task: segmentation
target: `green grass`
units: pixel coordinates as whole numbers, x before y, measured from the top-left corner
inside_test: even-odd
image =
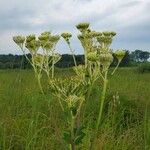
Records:
[[[57,100],[51,95],[45,77],[42,82],[45,93],[44,97],[40,92],[32,70],[1,70],[0,73],[0,150],[44,150],[42,149],[51,150],[67,150],[68,148],[64,140],[62,140],[63,132],[67,125],[64,114],[62,112]],[[98,138],[94,144],[97,150],[140,150],[142,149],[149,150],[149,138],[150,132],[149,133],[150,122],[147,112],[145,116],[145,109],[147,105],[147,111],[150,107],[150,73],[140,74],[135,69],[127,68],[121,68],[116,73],[112,79],[111,75],[109,84],[106,104],[102,123]],[[99,94],[97,89],[101,87],[95,85],[89,102],[87,102],[87,109],[84,117],[83,118],[83,123],[86,127],[85,131],[86,135],[82,145],[77,149],[87,150],[89,145],[90,134],[95,123],[95,119],[97,115]],[[57,69],[56,74],[63,77],[73,75],[72,70],[64,69],[61,70]]]

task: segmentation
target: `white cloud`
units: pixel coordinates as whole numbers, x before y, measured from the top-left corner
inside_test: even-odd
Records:
[[[149,0],[106,0],[108,1],[100,0],[64,0],[66,1],[58,0],[0,0],[0,49],[0,53],[5,53],[1,49],[5,49],[5,52],[17,53],[16,47],[12,41],[12,36],[16,34],[22,34],[37,33],[41,32],[45,30],[51,30],[55,33],[57,33],[68,30],[76,34],[75,24],[81,21],[87,21],[91,22],[92,28],[99,30],[114,30],[118,32],[118,36],[114,42],[113,47],[118,48],[137,49],[135,48],[144,49],[148,49],[150,46],[148,40],[150,36],[150,32],[147,27],[150,27],[150,13],[148,13],[150,8],[150,4]],[[77,40],[73,39],[75,48],[80,49],[79,44],[77,44]],[[61,43],[59,47],[60,49],[62,46],[62,53],[67,48]],[[131,45],[130,41],[134,41]],[[81,50],[77,51],[81,53]]]

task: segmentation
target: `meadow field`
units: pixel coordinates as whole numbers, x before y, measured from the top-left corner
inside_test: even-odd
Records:
[[[42,86],[44,90],[44,95],[41,94],[36,80],[34,76],[34,72],[31,70],[21,70],[0,70],[0,150],[67,150],[68,146],[63,139],[63,132],[67,125],[65,117],[56,98],[52,95],[45,77],[42,80]],[[150,99],[150,73],[145,73],[141,74],[137,72],[136,68],[119,68],[113,78],[109,75],[110,81],[109,79],[108,90],[104,107],[104,114],[102,118],[102,122],[98,137],[94,143],[97,150],[150,150],[150,123],[149,119]],[[84,104],[87,105],[84,116],[82,121],[86,128],[84,128],[85,137],[81,144],[78,147],[79,150],[88,150],[90,142],[90,134],[95,123],[98,109],[98,98],[100,94],[98,92],[100,88],[99,84],[95,84],[92,90],[92,95],[90,95],[90,100]],[[56,76],[60,76],[64,78],[68,76],[74,76],[74,73],[72,69],[56,69]]]

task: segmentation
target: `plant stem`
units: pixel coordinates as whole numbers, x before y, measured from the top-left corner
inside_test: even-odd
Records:
[[[74,63],[75,66],[77,66],[77,65],[74,53],[69,42],[67,42],[70,50],[71,51]]]
[[[101,99],[99,112],[97,123],[96,126],[96,134],[97,134],[101,119],[103,110],[104,103],[106,94],[107,84],[108,80],[107,82],[107,76],[108,70],[106,70],[105,73],[104,80],[103,89],[101,97],[100,101]]]
[[[116,72],[117,68],[118,68],[121,61],[118,61],[117,65],[111,74],[112,75]]]
[[[74,139],[74,130],[75,118],[72,113],[71,111],[71,142],[70,146],[71,144],[71,149],[73,150],[77,149],[75,148]]]
[[[43,96],[44,94],[44,93],[41,83],[41,79],[40,81],[41,76],[39,75],[37,75],[38,84],[41,92],[42,92]]]
[[[53,55],[54,55],[52,51],[52,79],[54,78],[54,56]]]

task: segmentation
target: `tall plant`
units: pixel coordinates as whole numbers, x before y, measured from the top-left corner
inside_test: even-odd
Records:
[[[96,81],[102,79],[103,82],[101,95],[99,99],[99,107],[98,114],[95,127],[95,131],[91,144],[89,148],[93,149],[93,143],[97,136],[100,126],[103,113],[105,99],[107,90],[108,80],[108,74],[110,66],[113,60],[113,52],[110,46],[116,33],[114,32],[101,32],[95,31],[90,29],[89,23],[81,23],[76,26],[80,33],[78,36],[78,38],[84,50],[84,65],[77,65],[74,52],[71,46],[70,38],[73,36],[69,33],[65,32],[61,34],[64,39],[69,47],[73,57],[74,65],[73,69],[75,73],[75,76],[64,78],[54,76],[54,64],[60,60],[61,56],[55,52],[55,47],[58,42],[60,38],[58,35],[53,35],[49,32],[45,32],[40,35],[37,40],[34,34],[26,37],[19,36],[15,36],[13,39],[17,45],[21,48],[26,57],[33,67],[34,71],[39,83],[39,85],[42,91],[41,83],[42,71],[46,72],[51,91],[58,101],[62,110],[64,113],[67,119],[68,128],[64,132],[63,137],[65,141],[69,144],[70,149],[75,150],[77,146],[81,143],[85,135],[82,121],[79,116],[84,112],[86,106],[85,102],[90,100],[90,96],[92,92],[93,87]],[[126,52],[122,50],[117,50],[114,54],[118,59],[118,63],[115,69],[113,70],[112,75],[114,74]],[[28,49],[31,55],[31,61],[27,56],[25,52],[24,47]],[[40,49],[42,49],[42,53],[38,53]],[[51,76],[49,75],[51,71]]]

